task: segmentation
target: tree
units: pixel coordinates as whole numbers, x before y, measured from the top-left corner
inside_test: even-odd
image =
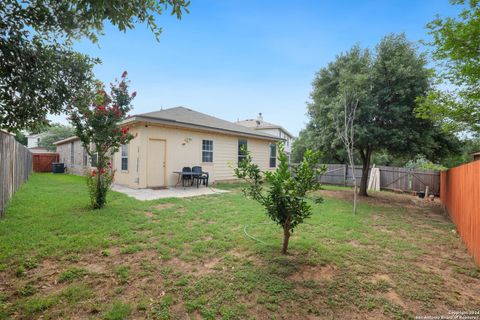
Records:
[[[406,168],[424,170],[444,170],[448,169],[446,167],[441,165],[442,164],[434,163],[427,159],[426,159],[424,155],[418,155],[412,160],[408,161],[405,165]]]
[[[158,17],[167,9],[179,19],[188,11],[189,1],[181,0],[165,0],[149,1],[141,0],[119,1],[109,0],[105,1],[51,0],[3,0],[0,5],[0,128],[12,131],[23,129],[35,130],[38,125],[46,124],[47,113],[59,114],[73,103],[72,99],[87,88],[94,81],[92,66],[100,61],[75,52],[71,47],[73,41],[85,37],[94,42],[98,42],[98,36],[103,34],[103,24],[107,21],[122,31],[134,28],[136,23],[145,23],[158,39],[162,29],[157,25]]]
[[[355,46],[349,51],[338,56],[336,60],[318,72],[313,83],[312,100],[308,105],[308,112],[310,119],[309,127],[314,131],[312,135],[318,140],[317,144],[322,151],[331,153],[343,150],[342,142],[337,133],[336,117],[343,112],[344,106],[339,102],[344,92],[356,92],[358,103],[356,114],[356,125],[354,129],[356,151],[362,164],[362,175],[359,194],[367,197],[368,174],[372,156],[375,151],[387,151],[393,155],[414,155],[422,153],[432,157],[449,151],[448,138],[432,120],[418,119],[413,113],[416,98],[425,95],[429,87],[430,70],[426,68],[425,56],[417,53],[416,48],[402,35],[389,35],[383,38],[372,55],[369,50],[362,50],[359,46]]]
[[[114,173],[112,169],[110,161],[113,154],[119,150],[120,146],[129,142],[133,137],[128,131],[128,127],[120,127],[119,123],[126,118],[126,114],[131,108],[131,102],[136,95],[135,92],[130,95],[128,91],[128,86],[127,73],[123,72],[120,82],[111,85],[111,93],[107,94],[102,83],[97,83],[93,92],[85,92],[83,96],[77,98],[75,103],[70,110],[70,118],[75,128],[75,133],[80,139],[84,148],[91,158],[96,153],[96,169],[87,173],[87,182],[89,189],[92,206],[95,209],[103,208],[106,203],[106,196],[113,180]]]
[[[353,205],[353,213],[356,214],[357,202],[357,182],[355,172],[354,152],[355,152],[355,126],[356,111],[358,106],[359,101],[359,97],[353,92],[344,92],[341,103],[344,107],[343,114],[343,121],[339,120],[340,116],[336,119],[336,123],[337,133],[345,148],[347,155],[349,164],[351,169],[354,188],[353,191],[354,196]]]
[[[25,146],[29,145],[28,144],[28,139],[26,135],[21,131],[19,131],[14,133],[15,135],[15,140],[21,144]]]
[[[56,151],[56,146],[52,143],[75,135],[75,131],[73,127],[60,124],[53,124],[45,130],[39,141],[38,146],[43,147],[50,151]]]
[[[426,97],[419,99],[418,116],[442,121],[446,130],[453,131],[472,131],[480,134],[480,60],[479,56],[480,40],[480,0],[451,0],[452,4],[464,6],[458,17],[453,17],[442,18],[438,16],[427,25],[433,38],[429,44],[433,49],[433,57],[438,64],[437,75],[437,86]]]
[[[247,181],[248,185],[243,190],[244,194],[260,203],[266,210],[267,215],[283,229],[283,237],[282,254],[287,253],[290,236],[294,229],[312,214],[311,207],[308,203],[306,198],[309,191],[317,190],[320,186],[318,182],[318,175],[325,171],[325,167],[317,168],[320,153],[307,150],[301,163],[290,171],[288,157],[285,152],[282,144],[280,144],[278,154],[279,166],[274,172],[270,171],[262,172],[258,166],[254,164],[250,153],[246,151],[246,157],[234,170],[236,176]],[[315,200],[320,201],[320,197]]]
[[[305,129],[301,130],[298,137],[294,140],[292,144],[291,161],[294,163],[298,163],[302,161],[304,155],[307,150],[319,150],[322,148],[318,144],[318,138],[315,136],[316,134],[315,130],[309,124]],[[321,153],[320,158],[320,163],[343,163],[347,161],[347,156],[344,150],[337,150],[337,152]]]

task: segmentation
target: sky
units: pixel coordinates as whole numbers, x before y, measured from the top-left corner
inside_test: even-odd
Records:
[[[405,32],[410,41],[429,40],[425,25],[438,14],[442,16],[453,15],[459,10],[446,0],[336,0],[263,1],[239,0],[192,0],[188,13],[180,21],[167,13],[158,17],[158,22],[163,31],[159,42],[145,25],[137,25],[135,29],[123,33],[107,23],[97,45],[85,39],[75,44],[75,50],[102,59],[102,64],[94,68],[96,77],[107,84],[119,77],[124,70],[128,71],[132,90],[137,91],[132,114],[148,112],[178,106],[182,106],[230,121],[255,118],[260,111],[263,115],[263,120],[281,125],[296,135],[307,123],[306,107],[315,73],[355,44],[373,49],[385,34]],[[50,117],[54,121],[65,122],[65,117]],[[420,51],[426,49],[419,44]]]

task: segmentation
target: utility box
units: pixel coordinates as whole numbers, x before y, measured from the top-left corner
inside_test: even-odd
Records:
[[[52,163],[52,173],[64,173],[65,171],[65,167],[64,163],[61,163],[56,162]]]

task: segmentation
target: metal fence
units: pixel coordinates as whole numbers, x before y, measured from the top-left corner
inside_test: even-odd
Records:
[[[440,175],[439,171],[410,169],[401,167],[376,166],[380,172],[380,188],[386,190],[417,191],[425,191],[426,187],[429,186],[429,193],[439,195],[440,191]],[[324,184],[328,184],[344,186],[353,186],[353,172],[349,165],[341,164],[325,164],[327,170],[325,174],[320,177],[320,182]],[[362,166],[355,166],[354,174],[357,180],[357,185],[359,185],[362,175]]]
[[[30,175],[32,171],[32,153],[24,146],[17,142],[13,136],[4,132],[0,131],[0,218],[3,217],[7,203],[14,193]]]

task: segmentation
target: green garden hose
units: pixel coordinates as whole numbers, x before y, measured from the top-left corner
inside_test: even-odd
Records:
[[[245,235],[253,240],[254,240],[265,245],[269,245],[268,244],[261,240],[249,234],[247,230],[248,227],[260,225],[268,225],[275,224],[275,222],[265,222],[261,223],[249,224],[245,225],[243,230]]]

